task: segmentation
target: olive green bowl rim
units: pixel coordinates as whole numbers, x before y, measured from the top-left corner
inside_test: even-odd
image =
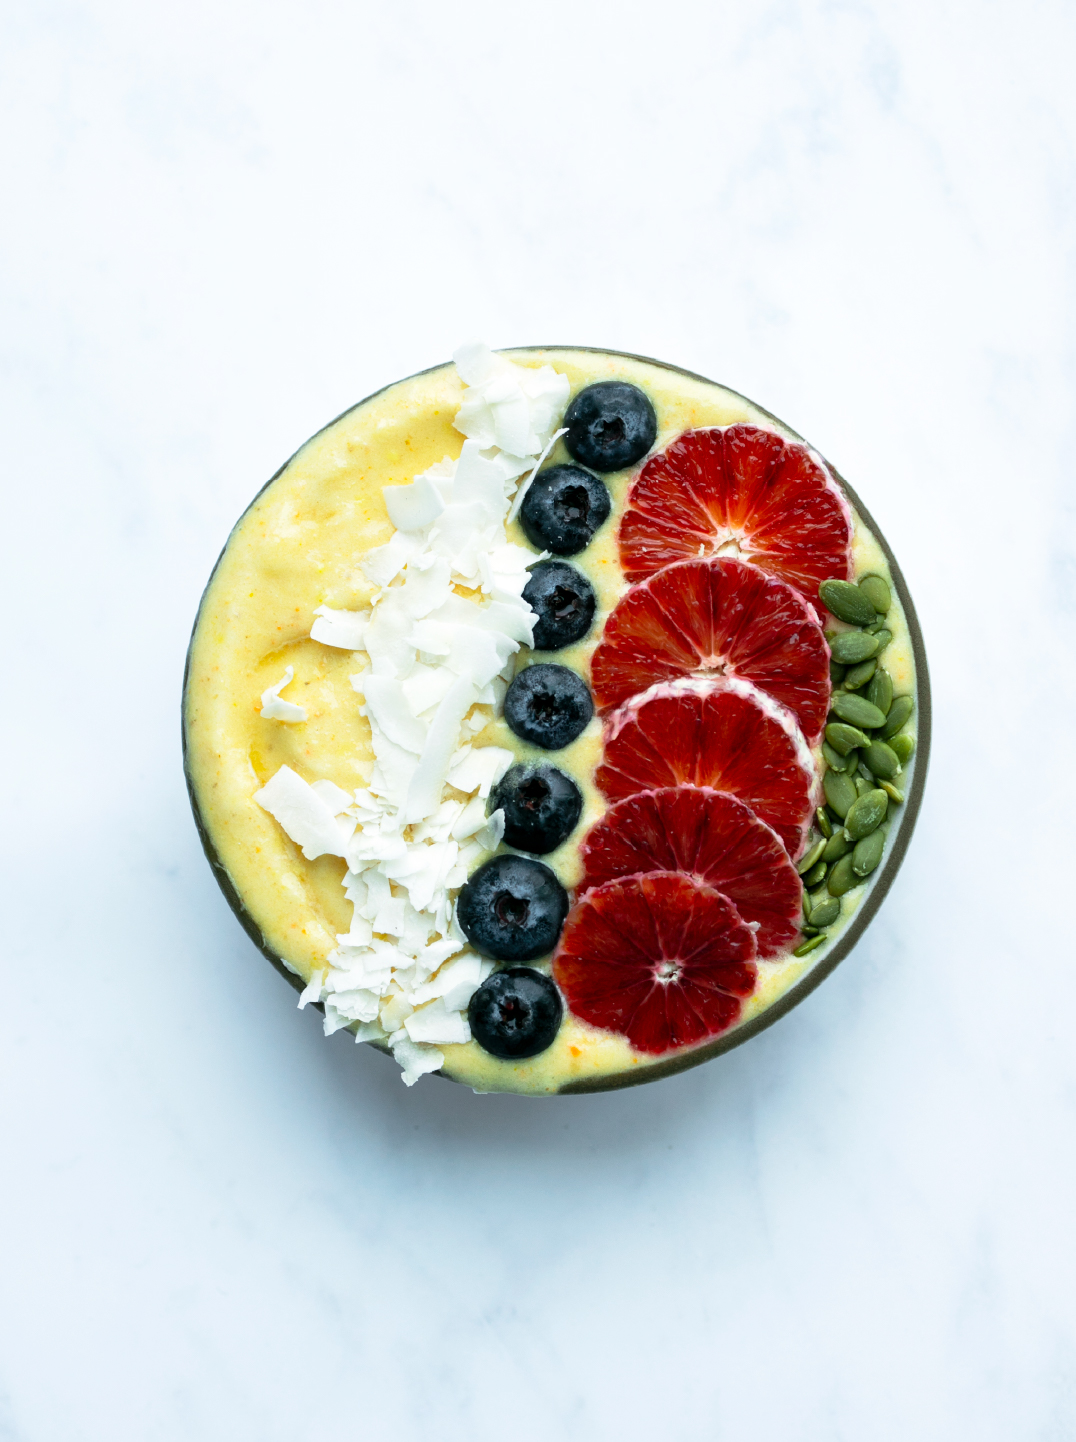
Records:
[[[921,806],[929,764],[932,714],[928,664],[921,628],[905,578],[885,537],[851,485],[827,459],[826,464],[882,549],[908,625],[916,673],[917,741],[910,786],[889,849],[855,915],[823,957],[781,997],[758,1016],[713,1041],[628,1072],[575,1081],[560,1087],[557,1096],[618,1090],[655,1081],[698,1066],[745,1043],[775,1023],[813,992],[852,951],[887,896],[906,854]],[[186,716],[192,649],[208,591],[233,535],[251,508],[312,441],[386,391],[452,364],[443,362],[379,389],[353,405],[315,432],[260,488],[232,528],[204,588],[193,625],[184,668],[181,712],[184,775],[199,839],[221,891],[248,936],[295,991],[303,991],[304,983],[268,944],[217,856],[203,819],[190,768]],[[610,356],[640,362],[710,385],[715,385],[749,404],[788,435],[819,452],[777,416],[735,390],[698,373],[650,357],[600,347],[569,345],[507,347],[503,354],[558,351]]]

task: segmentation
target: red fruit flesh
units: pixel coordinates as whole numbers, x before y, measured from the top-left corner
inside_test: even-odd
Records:
[[[779,837],[742,802],[725,793],[703,788],[684,786],[643,792],[616,803],[589,832],[580,847],[585,870],[583,888],[598,887],[615,878],[653,871],[687,873],[730,898],[747,924],[757,923],[758,956],[767,959],[785,953],[798,938],[801,918],[802,885]]]
[[[756,979],[754,936],[728,898],[694,878],[673,872],[654,871],[646,875],[617,878],[585,894],[568,915],[553,962],[553,975],[573,1013],[593,1025],[623,1034],[637,1050],[654,1055],[704,1040],[729,1028],[739,1017],[743,998],[753,991]]]
[[[683,784],[728,792],[747,804],[759,818],[777,832],[793,860],[801,855],[813,812],[815,781],[811,755],[792,717],[744,682],[680,682],[657,686],[613,714],[607,726],[603,761],[596,774],[597,786],[612,803],[642,791]]]
[[[688,431],[645,464],[629,494],[619,532],[620,560],[629,581],[643,580],[668,564],[688,558],[722,553],[739,556],[800,589],[814,605],[821,580],[851,576],[852,519],[849,507],[831,476],[804,446],[752,425],[742,425]]]
[[[816,743],[824,726],[830,693],[828,646],[810,608],[795,589],[753,566],[727,557],[675,563],[627,590],[609,617],[591,663],[592,690],[598,706],[607,711],[656,684],[689,675],[728,674],[748,680],[793,712],[810,744]]]

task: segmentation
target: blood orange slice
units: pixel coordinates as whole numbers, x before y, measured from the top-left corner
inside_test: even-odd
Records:
[[[595,779],[605,798],[614,802],[641,791],[685,784],[728,792],[746,803],[758,817],[777,832],[793,860],[801,854],[812,815],[816,781],[812,755],[791,713],[753,686],[734,677],[716,681],[685,680],[657,685],[612,714],[606,729],[604,756]]]
[[[581,845],[585,888],[599,886],[614,878],[655,870],[686,872],[730,898],[747,924],[757,924],[758,954],[768,959],[787,951],[800,933],[802,885],[779,837],[742,802],[730,795],[707,788],[685,786],[638,793],[615,804],[589,832]]]
[[[585,894],[568,915],[553,963],[553,974],[572,1012],[591,1024],[623,1034],[638,1051],[656,1054],[701,1041],[727,1029],[739,1018],[743,998],[754,991],[756,940],[729,899],[689,875],[659,871],[613,880]]]
[[[852,518],[847,502],[825,467],[803,446],[755,426],[741,424],[728,427],[688,431],[646,463],[630,491],[619,532],[620,559],[629,581],[643,580],[668,564],[691,557],[718,554],[737,555],[799,588],[813,604],[821,581],[829,577],[850,577]]]
[[[592,688],[597,705],[607,711],[656,684],[688,675],[727,674],[748,680],[793,712],[810,744],[817,742],[825,721],[830,692],[828,646],[812,611],[793,587],[744,562],[726,557],[670,564],[648,580],[630,587],[610,614],[591,662]]]

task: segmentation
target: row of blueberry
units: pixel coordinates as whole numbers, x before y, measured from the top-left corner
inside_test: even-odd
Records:
[[[584,799],[575,781],[549,763],[521,763],[510,768],[492,794],[490,806],[505,813],[505,843],[531,856],[500,855],[478,869],[460,891],[457,914],[462,929],[477,952],[498,961],[534,961],[553,950],[568,912],[568,895],[551,868],[532,858],[552,852],[566,840],[579,821]],[[640,389],[622,382],[601,382],[581,390],[566,411],[566,446],[576,465],[555,465],[535,478],[520,507],[520,522],[530,542],[563,558],[582,551],[612,512],[611,497],[600,475],[632,466],[650,450],[656,436],[656,416],[649,400]],[[507,1060],[523,1060],[549,1048],[559,1029],[564,1007],[552,979],[529,967],[515,966],[494,972],[473,996],[468,1013],[473,1037],[487,1052]],[[512,681],[505,698],[505,719],[515,735],[545,751],[560,750],[579,737],[595,713],[589,687],[577,672],[559,664],[537,663],[525,667]],[[522,594],[536,614],[534,649],[557,651],[582,639],[590,630],[597,606],[593,586],[579,570],[563,561],[538,561]]]

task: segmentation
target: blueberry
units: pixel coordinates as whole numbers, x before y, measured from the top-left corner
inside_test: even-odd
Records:
[[[526,966],[494,972],[473,995],[469,1007],[469,1021],[474,1038],[487,1052],[504,1059],[525,1059],[546,1050],[556,1037],[563,1015],[563,1005],[556,985],[545,975]]]
[[[541,472],[527,491],[519,513],[520,524],[532,544],[562,556],[574,555],[585,548],[611,511],[611,499],[607,488],[600,478],[576,466],[558,465]]]
[[[509,687],[505,698],[504,713],[509,726],[518,737],[546,750],[555,750],[566,746],[580,735],[593,715],[593,702],[587,685],[578,674],[563,666],[547,663],[528,666],[517,675]]]
[[[564,421],[568,431],[565,443],[571,456],[583,465],[602,473],[613,472],[635,464],[652,448],[656,437],[657,423],[654,408],[647,396],[636,386],[620,381],[605,381],[588,386],[577,395],[567,409]]]
[[[557,940],[568,910],[568,896],[553,871],[541,862],[515,855],[503,855],[494,858],[474,872],[462,888],[457,903],[457,918],[466,936],[478,952],[497,960],[524,961],[533,960],[551,951]]]
[[[576,569],[564,562],[546,560],[536,563],[531,569],[531,577],[523,591],[523,598],[539,616],[533,631],[533,647],[539,650],[557,650],[580,640],[589,630],[596,610],[596,597],[590,582]]]
[[[566,774],[548,763],[520,763],[510,768],[493,791],[490,810],[502,809],[505,817],[504,841],[510,846],[536,854],[546,854],[560,845],[574,829],[581,815],[583,798],[579,788]]]

